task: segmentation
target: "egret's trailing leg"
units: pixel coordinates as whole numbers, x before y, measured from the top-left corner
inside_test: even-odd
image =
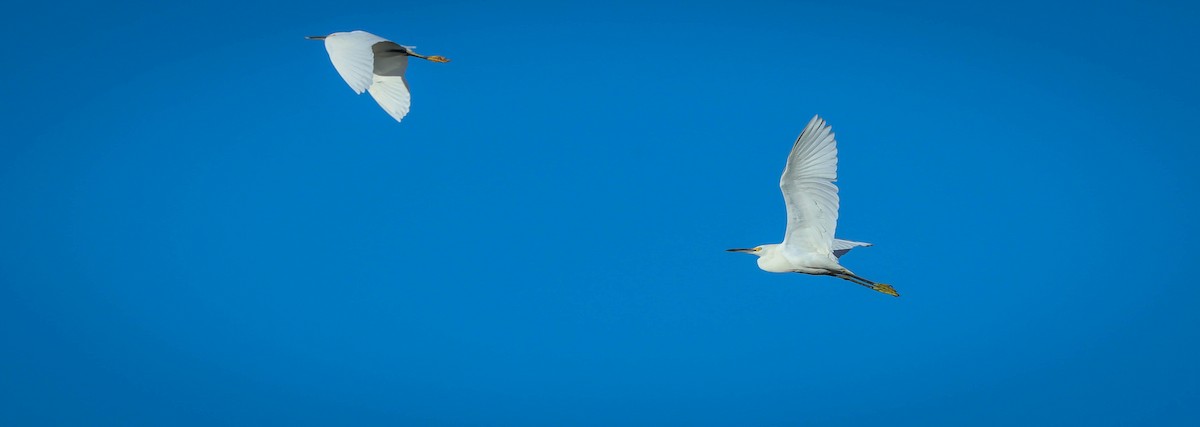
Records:
[[[879,283],[875,283],[871,285],[871,289],[890,295],[894,297],[900,297],[899,293],[891,286],[887,284]]]
[[[450,62],[450,59],[443,56],[437,55],[430,55],[428,56],[417,54],[414,52],[410,52],[409,54],[416,57],[434,62],[445,63]]]
[[[853,283],[862,286],[873,289],[872,284],[862,281],[855,277],[852,277],[846,274],[842,273],[834,273],[833,276]]]
[[[835,277],[844,279],[876,291],[890,295],[894,297],[899,297],[898,292],[891,286],[887,284],[873,282],[849,272],[845,273],[835,274]]]
[[[871,281],[851,273],[847,273],[847,275],[864,283],[870,288],[879,292],[887,294],[895,297],[899,297],[898,293],[891,285]]]

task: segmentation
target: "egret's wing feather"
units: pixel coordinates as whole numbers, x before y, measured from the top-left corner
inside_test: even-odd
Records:
[[[374,82],[368,89],[370,94],[383,109],[396,120],[399,121],[406,115],[409,110],[410,102],[410,96],[407,83],[403,76],[380,76],[378,75],[374,77]]]
[[[357,31],[334,33],[325,39],[325,45],[332,63],[339,74],[356,93],[361,94],[373,84],[374,56],[373,46],[378,43],[387,42],[387,40],[375,35],[362,31]]]
[[[368,89],[371,95],[384,110],[399,122],[408,113],[410,105],[410,95],[408,85],[404,76],[408,62],[408,49],[390,41],[375,43],[372,48],[374,54],[373,77],[372,85]]]
[[[832,243],[831,248],[834,255],[839,258],[850,251],[852,249],[856,247],[863,247],[872,246],[871,243],[844,240],[835,238]]]
[[[793,254],[832,254],[832,246],[838,215],[839,200],[837,187],[833,184],[837,176],[837,151],[835,137],[830,127],[819,116],[814,116],[794,143],[780,182],[787,209],[788,221],[783,245],[785,252]]]

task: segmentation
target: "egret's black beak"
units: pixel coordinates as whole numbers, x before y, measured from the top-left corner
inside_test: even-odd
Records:
[[[728,249],[725,251],[730,252],[742,252],[747,253],[754,252],[754,248],[736,248],[732,249]]]
[[[306,36],[305,38],[309,40],[322,40],[326,39],[327,36]]]

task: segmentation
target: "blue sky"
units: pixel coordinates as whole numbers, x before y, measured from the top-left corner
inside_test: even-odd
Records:
[[[903,2],[626,2],[584,6],[519,2],[356,2],[353,8],[328,2],[14,3],[0,18],[8,35],[0,110],[0,425],[883,425],[1196,425],[1200,290],[1194,282],[1197,194],[1198,7],[1192,2]],[[896,300],[835,279],[761,272],[750,257],[722,250],[780,241],[785,214],[776,182],[791,142],[814,113],[829,119],[840,140],[841,237],[876,243],[842,259],[864,277],[893,284],[904,296]],[[321,45],[302,36],[361,28],[454,62],[411,64],[412,112],[399,124],[337,77]]]

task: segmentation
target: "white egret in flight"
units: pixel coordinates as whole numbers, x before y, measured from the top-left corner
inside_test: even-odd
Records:
[[[895,297],[900,295],[889,285],[870,281],[855,274],[839,264],[839,258],[853,248],[872,244],[834,238],[839,206],[838,188],[833,184],[837,176],[837,150],[834,134],[824,120],[815,115],[794,143],[780,182],[785,201],[788,219],[784,240],[779,244],[768,244],[746,249],[731,249],[727,251],[749,253],[758,256],[757,264],[762,270],[778,273],[798,273],[834,276]]]
[[[336,32],[326,36],[307,36],[311,40],[323,40],[335,69],[357,94],[367,91],[388,114],[399,121],[409,112],[410,96],[407,82],[404,77],[409,56],[436,62],[450,62],[447,58],[440,56],[426,56],[415,53],[414,46],[403,46],[367,32],[358,30],[347,32]]]

